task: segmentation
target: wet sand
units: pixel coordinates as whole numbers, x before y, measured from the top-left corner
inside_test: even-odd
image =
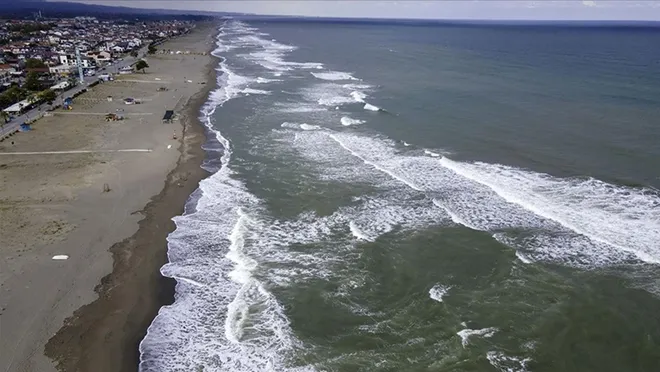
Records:
[[[213,24],[201,24],[191,33],[165,43],[158,48],[191,52],[187,54],[149,55],[147,72],[121,76],[115,81],[101,84],[75,99],[73,111],[59,111],[36,122],[33,130],[0,143],[0,320],[0,371],[54,371],[56,364],[61,371],[135,371],[138,364],[138,345],[161,305],[172,301],[174,284],[161,276],[158,269],[166,262],[166,236],[175,228],[171,218],[182,212],[186,200],[207,173],[199,167],[203,159],[204,130],[198,122],[199,109],[214,86],[216,59],[207,53],[214,48]],[[167,109],[174,109],[178,117],[171,123],[162,123],[161,118]],[[125,120],[106,122],[103,115],[109,111],[123,116]],[[140,105],[125,105],[122,100],[129,97],[141,100]],[[23,154],[5,154],[71,151],[75,153]],[[68,255],[67,260],[52,260],[54,255]],[[141,150],[121,152],[115,150]]]

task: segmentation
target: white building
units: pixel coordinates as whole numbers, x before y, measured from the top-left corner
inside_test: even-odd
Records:
[[[70,66],[69,59],[70,56],[68,55],[62,54],[60,55],[59,56],[59,60],[60,64],[66,66]]]
[[[55,74],[67,74],[71,72],[71,70],[72,66],[61,64],[61,65],[49,67],[49,72]]]
[[[98,52],[89,52],[87,53],[87,57],[95,60],[98,65],[101,62],[107,62],[111,60],[112,58],[112,54],[106,51],[102,51]]]
[[[74,55],[62,54],[63,55],[59,55],[59,61],[61,65],[71,67],[78,67],[77,59]],[[84,68],[88,68],[95,67],[94,64],[94,60],[86,57],[85,57],[81,59],[83,69]]]

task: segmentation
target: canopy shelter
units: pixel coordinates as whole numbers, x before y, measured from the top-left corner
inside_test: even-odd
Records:
[[[29,101],[27,99],[22,101],[21,101],[14,104],[4,109],[3,111],[12,114],[18,114],[27,109],[30,105]]]
[[[69,83],[68,81],[64,81],[50,87],[51,90],[62,90],[68,88],[70,84]]]
[[[163,122],[169,123],[171,122],[174,115],[174,111],[172,110],[166,110],[166,111],[162,119]]]

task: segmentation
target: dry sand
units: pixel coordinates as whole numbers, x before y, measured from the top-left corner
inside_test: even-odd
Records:
[[[212,24],[201,24],[189,34],[167,42],[159,48],[194,52],[188,55],[151,55],[146,58],[150,66],[146,72],[120,76],[117,81],[100,84],[75,99],[73,111],[59,111],[36,122],[32,130],[0,143],[0,371],[54,371],[57,364],[62,371],[137,371],[138,345],[151,321],[164,301],[171,301],[173,286],[157,271],[166,260],[166,236],[174,227],[170,218],[182,212],[184,203],[205,173],[202,169],[204,131],[197,121],[198,112],[215,80],[215,59],[207,53],[214,47]],[[66,151],[87,149],[90,153],[21,155],[1,153],[23,152]],[[168,125],[161,122],[165,109],[174,109],[178,118]],[[126,120],[106,122],[103,114],[118,110]],[[140,105],[125,105],[121,100],[127,96],[143,100]],[[96,150],[145,149],[150,152],[96,152]],[[68,255],[68,260],[52,260],[54,255]]]

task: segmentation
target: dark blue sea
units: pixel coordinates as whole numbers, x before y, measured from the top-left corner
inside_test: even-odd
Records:
[[[205,167],[213,173],[190,198],[185,215],[175,218],[177,229],[169,237],[169,262],[161,272],[177,281],[175,303],[162,308],[141,345],[141,371],[596,371],[660,372],[660,47],[660,28],[602,27],[387,24],[226,20],[221,25],[215,55],[219,57],[217,84],[201,114],[209,132]]]

